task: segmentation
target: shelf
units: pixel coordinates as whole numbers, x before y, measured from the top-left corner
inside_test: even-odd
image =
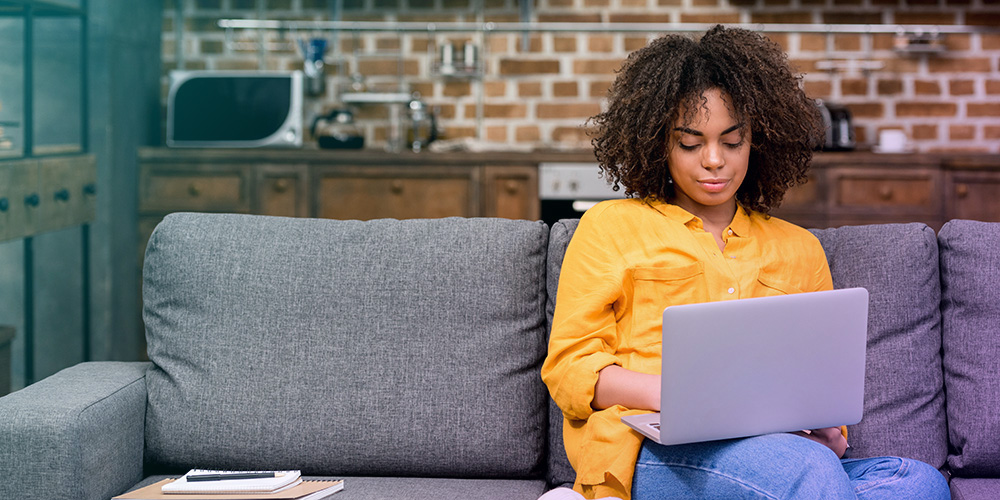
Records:
[[[703,32],[713,28],[717,23],[570,23],[552,22],[548,23],[528,22],[513,23],[397,22],[300,21],[229,19],[220,19],[217,26],[226,29],[239,29],[297,31],[317,31],[443,33],[447,32],[520,33],[553,32],[588,33],[630,33]],[[923,33],[932,32],[940,34],[1000,33],[1000,27],[990,26],[938,25],[853,24],[735,23],[726,26],[760,32],[789,33],[842,33],[875,34]]]
[[[340,99],[344,104],[406,104],[414,99],[410,93],[400,92],[395,93],[385,92],[354,92],[352,93],[345,93],[341,94]]]

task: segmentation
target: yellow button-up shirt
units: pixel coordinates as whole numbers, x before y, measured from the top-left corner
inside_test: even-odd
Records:
[[[643,437],[619,421],[623,415],[646,413],[617,406],[595,412],[591,405],[599,370],[613,364],[641,373],[660,374],[662,310],[669,305],[726,300],[832,289],[832,280],[825,254],[818,240],[808,231],[792,224],[739,208],[731,224],[723,231],[724,251],[720,249],[713,235],[705,230],[700,219],[676,205],[652,200],[625,199],[602,202],[584,214],[567,249],[561,271],[548,354],[542,369],[542,377],[564,415],[564,439],[568,457],[577,474],[574,489],[590,498],[606,496],[630,498],[632,478]]]

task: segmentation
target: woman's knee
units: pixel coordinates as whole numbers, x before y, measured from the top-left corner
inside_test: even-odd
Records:
[[[773,434],[766,437],[776,442],[771,448],[777,456],[782,472],[790,474],[808,476],[821,481],[828,477],[842,479],[846,476],[839,457],[829,448],[824,445],[803,437],[792,434]]]

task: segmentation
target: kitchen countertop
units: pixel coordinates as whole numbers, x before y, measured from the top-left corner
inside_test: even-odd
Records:
[[[340,150],[311,148],[285,149],[240,149],[143,147],[139,149],[140,161],[153,163],[196,160],[214,163],[246,162],[291,163],[303,162],[366,165],[437,165],[441,166],[474,164],[483,165],[530,165],[552,162],[596,162],[592,150],[537,150],[529,152],[501,151],[475,152],[458,151],[454,152],[409,152],[391,153],[380,149]],[[1000,155],[985,153],[877,153],[869,151],[848,151],[844,152],[816,152],[813,164],[820,168],[830,165],[844,166],[853,163],[866,166],[876,164],[880,167],[899,168],[939,165],[945,169],[979,169],[1000,170]]]
[[[165,162],[196,159],[211,162],[247,161],[280,163],[305,162],[369,165],[404,165],[411,164],[428,165],[467,165],[471,163],[483,165],[529,165],[546,162],[596,162],[591,150],[558,151],[554,150],[539,150],[528,152],[499,151],[479,152],[424,152],[416,153],[409,151],[393,153],[379,149],[343,150],[310,148],[288,149],[238,149],[145,147],[139,149],[139,158],[144,162]]]

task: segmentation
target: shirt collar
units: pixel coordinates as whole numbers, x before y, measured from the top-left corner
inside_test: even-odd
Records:
[[[733,232],[735,236],[744,237],[749,236],[751,222],[750,215],[741,204],[737,204],[737,211],[729,227]]]
[[[677,205],[651,198],[646,198],[645,202],[650,206],[664,215],[671,220],[692,228],[703,229],[703,227],[701,219]],[[745,237],[749,235],[749,231],[751,223],[749,214],[739,202],[737,205],[737,211],[729,227],[733,232],[735,236]]]

